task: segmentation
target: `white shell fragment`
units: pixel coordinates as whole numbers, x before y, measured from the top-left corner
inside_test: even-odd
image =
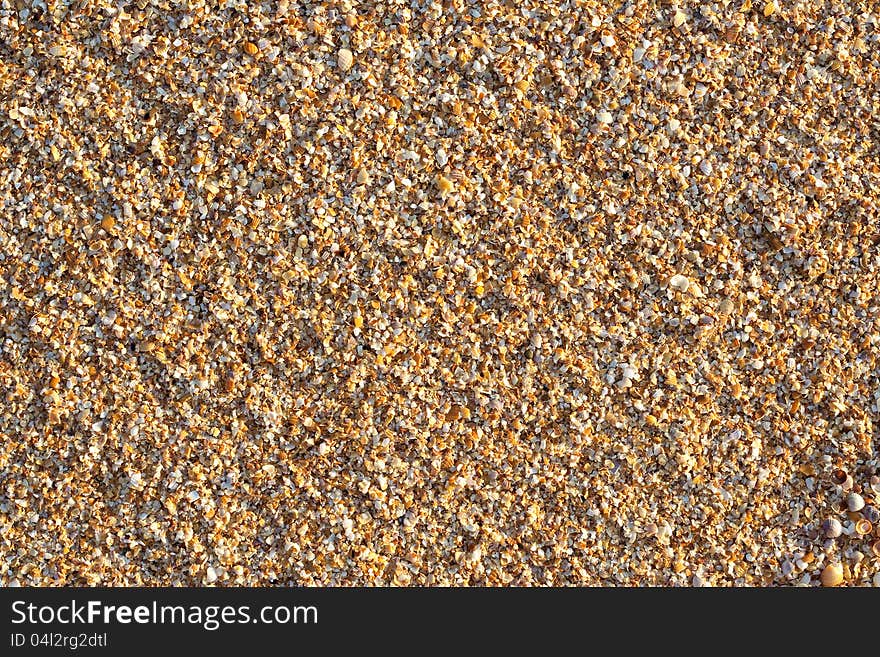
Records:
[[[669,286],[674,289],[678,291],[683,293],[687,292],[691,284],[689,279],[685,276],[681,274],[676,274],[671,277],[669,281]]]
[[[857,493],[850,493],[847,498],[847,505],[848,509],[852,512],[857,512],[862,510],[865,506],[865,502],[863,497]]]

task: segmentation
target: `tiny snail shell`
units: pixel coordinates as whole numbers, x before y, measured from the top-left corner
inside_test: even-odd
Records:
[[[878,540],[873,543],[871,547],[872,552],[875,556],[880,557],[880,540]]]
[[[352,51],[346,48],[338,50],[337,57],[337,66],[343,71],[347,71],[351,69],[354,63],[354,57]]]

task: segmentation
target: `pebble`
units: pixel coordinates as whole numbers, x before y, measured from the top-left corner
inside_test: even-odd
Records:
[[[216,582],[218,578],[218,574],[213,566],[208,566],[206,570],[206,574],[205,581],[209,584]]]
[[[676,10],[673,15],[672,21],[673,27],[677,28],[681,27],[687,20],[687,15],[683,12],[679,10]]]

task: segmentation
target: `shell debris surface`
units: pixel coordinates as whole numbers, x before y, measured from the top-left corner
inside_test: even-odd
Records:
[[[710,2],[510,2],[101,2],[3,2],[0,14],[0,338],[0,584],[28,586],[148,585],[671,586],[865,586],[878,581],[880,381],[880,171],[878,6],[869,0]]]

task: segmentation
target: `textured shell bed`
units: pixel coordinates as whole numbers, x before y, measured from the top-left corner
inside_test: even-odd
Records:
[[[823,0],[405,2],[1,1],[0,15],[0,583],[10,585],[816,585],[880,585],[880,207],[880,11],[875,2]]]

